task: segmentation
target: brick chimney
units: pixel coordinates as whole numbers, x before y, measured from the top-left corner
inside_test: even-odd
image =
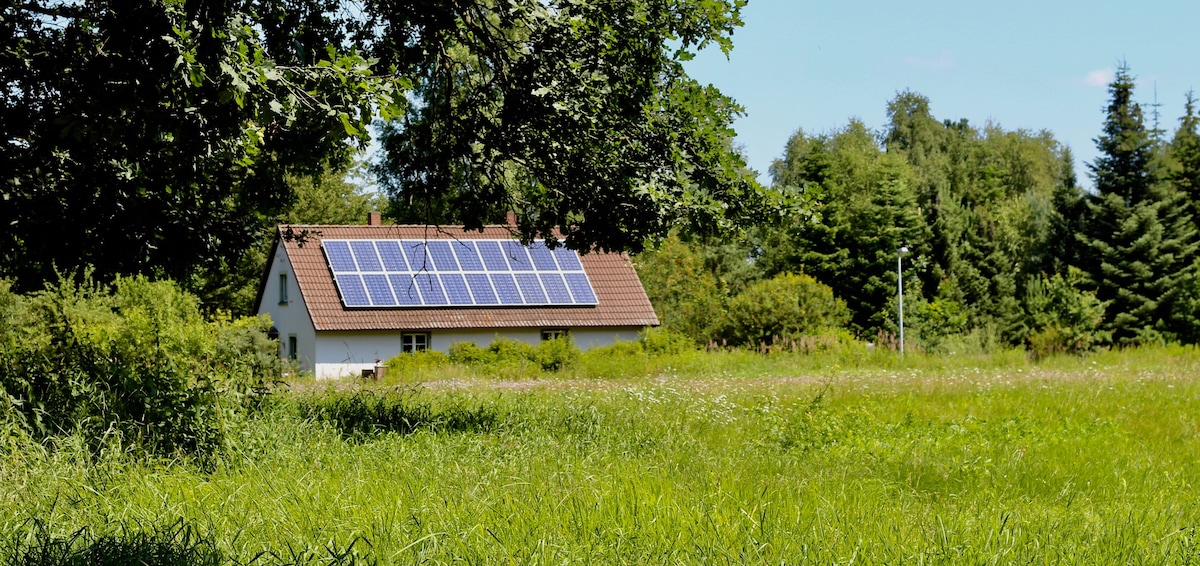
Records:
[[[367,224],[369,226],[378,226],[382,225],[382,216],[380,212],[376,211],[372,211],[368,213]]]
[[[508,211],[506,214],[506,223],[508,227],[516,229],[517,225],[517,214],[513,211]]]

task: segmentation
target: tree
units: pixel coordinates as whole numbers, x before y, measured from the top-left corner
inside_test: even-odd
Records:
[[[366,186],[366,180],[361,176],[365,166],[360,163],[347,170],[335,171],[328,168],[316,175],[287,175],[285,180],[294,197],[293,202],[282,212],[266,219],[255,243],[238,256],[235,263],[199,270],[186,281],[188,288],[199,296],[207,310],[226,310],[236,315],[251,316],[271,248],[277,235],[276,226],[282,224],[363,224],[369,212],[383,210],[387,203],[383,197]]]
[[[1055,185],[1052,197],[1048,221],[1047,244],[1033,263],[1035,272],[1064,274],[1069,270],[1069,266],[1079,266],[1082,252],[1076,235],[1082,231],[1087,210],[1084,190],[1077,183],[1074,171],[1074,158],[1069,148],[1064,148],[1060,158],[1062,182]]]
[[[328,168],[316,175],[301,176],[289,175],[287,181],[296,196],[294,204],[273,223],[279,224],[332,224],[341,225],[365,223],[369,212],[382,210],[387,207],[386,199],[369,185],[364,164],[359,163],[350,168],[336,171]]]
[[[730,228],[768,210],[772,195],[757,185],[729,144],[736,103],[687,77],[680,62],[710,43],[728,51],[744,0],[418,0],[410,2],[327,0],[143,0],[83,2],[28,0],[0,7],[0,197],[0,271],[28,289],[53,278],[53,272],[92,264],[99,279],[119,273],[145,273],[188,281],[199,272],[229,269],[254,243],[263,226],[296,198],[286,177],[345,166],[356,146],[368,142],[368,123],[396,118],[384,139],[389,188],[436,196],[449,194],[456,217],[472,227],[490,221],[497,205],[518,210],[525,238],[547,235],[561,225],[572,248],[638,249],[647,236],[662,235],[675,223],[710,232]]]
[[[1083,268],[1098,299],[1107,303],[1106,328],[1120,344],[1129,344],[1170,339],[1177,335],[1178,325],[1173,312],[1179,298],[1180,282],[1189,274],[1196,256],[1195,230],[1178,191],[1170,184],[1162,182],[1163,171],[1155,159],[1154,141],[1146,128],[1141,108],[1133,99],[1134,80],[1123,64],[1109,87],[1110,96],[1103,133],[1096,141],[1100,154],[1089,166],[1097,192],[1088,199],[1088,220],[1080,240],[1084,245]]]
[[[932,348],[939,337],[977,328],[1013,344],[1022,342],[1025,331],[1021,289],[1026,279],[1052,264],[1057,248],[1052,236],[1061,220],[1055,216],[1055,195],[1065,199],[1077,191],[1068,151],[1047,132],[1009,131],[991,123],[979,129],[962,120],[939,122],[932,115],[926,97],[905,91],[887,105],[891,123],[880,137],[858,122],[821,137],[797,132],[771,170],[777,185],[794,186],[820,200],[820,222],[795,222],[785,230],[768,232],[759,262],[767,274],[801,270],[830,285],[852,310],[854,329],[867,336],[888,325],[895,311],[895,253],[902,244],[915,251],[910,275],[919,279],[928,314],[923,335]]]
[[[801,187],[820,202],[818,222],[802,219],[781,230],[768,230],[758,262],[767,276],[801,270],[830,286],[836,296],[845,300],[852,314],[852,327],[860,333],[871,334],[890,317],[889,302],[896,292],[895,260],[898,248],[907,246],[921,254],[927,253],[928,235],[916,201],[916,180],[909,166],[900,157],[883,153],[873,133],[856,119],[845,128],[826,135],[811,137],[798,131],[789,141],[783,158],[773,163],[771,170],[775,184]]]
[[[292,199],[286,174],[319,171],[324,163],[344,164],[356,142],[364,142],[372,107],[393,113],[395,82],[371,77],[370,62],[342,42],[338,31],[323,28],[321,11],[315,2],[285,16],[283,2],[96,1],[28,0],[0,8],[0,112],[0,197],[0,274],[13,276],[26,289],[55,278],[54,272],[90,265],[101,280],[119,273],[144,273],[186,280],[199,271],[233,263],[256,240],[264,218],[282,210]]]
[[[1200,119],[1196,114],[1194,94],[1189,91],[1185,107],[1185,112],[1168,148],[1168,179],[1183,203],[1174,212],[1176,216],[1191,215],[1191,229],[1200,231],[1200,135],[1197,131]],[[1200,266],[1187,266],[1176,286],[1180,298],[1171,314],[1175,325],[1174,329],[1181,341],[1192,343],[1200,342]]]
[[[928,257],[931,267],[920,274],[927,290],[935,300],[960,301],[969,309],[968,327],[997,333],[1006,343],[1020,343],[1026,331],[1019,290],[1030,276],[1062,262],[1053,258],[1073,252],[1069,246],[1061,246],[1054,240],[1074,219],[1057,216],[1056,199],[1067,203],[1081,191],[1076,184],[1069,153],[1049,132],[1007,131],[992,123],[978,129],[964,120],[939,122],[932,116],[927,99],[918,94],[904,91],[888,104],[889,125],[885,139],[888,153],[904,157],[912,169],[918,201],[931,234]],[[947,295],[940,291],[947,284],[954,291]]]
[[[1180,124],[1174,135],[1169,148],[1170,166],[1169,179],[1186,200],[1188,212],[1192,215],[1194,223],[1200,223],[1200,134],[1197,130],[1200,120],[1196,113],[1194,93],[1188,92],[1184,115],[1180,120]]]
[[[473,229],[509,210],[515,211],[523,238],[549,236],[559,229],[568,247],[639,251],[648,237],[663,236],[671,226],[702,235],[755,223],[769,197],[731,146],[732,120],[742,109],[712,87],[701,86],[684,73],[682,64],[696,49],[712,43],[728,53],[729,37],[746,0],[579,0],[494,2],[478,0],[459,12],[444,14],[455,26],[393,13],[382,14],[394,25],[402,19],[404,31],[380,36],[380,44],[392,53],[418,57],[413,90],[422,103],[384,128],[382,142],[387,156],[377,169],[399,217],[428,215],[440,222],[460,222]]]
[[[702,250],[672,234],[665,239],[656,249],[644,251],[634,257],[634,264],[645,289],[662,325],[666,328],[687,336],[697,343],[705,344],[714,338],[714,330],[723,311],[727,293],[716,275],[706,268]]]

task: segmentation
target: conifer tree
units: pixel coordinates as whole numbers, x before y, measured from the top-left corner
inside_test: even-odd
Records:
[[[1089,167],[1095,182],[1096,193],[1088,199],[1088,220],[1080,236],[1083,268],[1099,299],[1107,302],[1106,323],[1117,343],[1130,344],[1176,338],[1179,324],[1172,315],[1181,282],[1188,276],[1196,253],[1195,231],[1178,192],[1162,179],[1163,173],[1154,158],[1155,146],[1151,133],[1147,130],[1140,105],[1133,100],[1134,80],[1123,64],[1109,87],[1111,97],[1102,134],[1096,141],[1100,154]]]
[[[1168,149],[1170,168],[1168,176],[1182,203],[1178,210],[1191,216],[1190,227],[1200,233],[1200,131],[1200,117],[1196,113],[1194,93],[1188,92],[1184,115]],[[1184,342],[1193,343],[1200,342],[1200,268],[1193,264],[1177,286],[1180,296],[1172,313],[1179,338]]]
[[[1180,120],[1180,125],[1173,138],[1169,150],[1172,166],[1169,176],[1171,181],[1186,200],[1188,212],[1192,214],[1194,222],[1200,222],[1200,215],[1197,215],[1197,210],[1200,205],[1200,134],[1197,130],[1200,123],[1200,117],[1196,113],[1194,93],[1188,92],[1184,115]]]
[[[767,277],[792,272],[803,272],[830,286],[838,297],[845,300],[852,314],[851,325],[855,331],[870,336],[892,318],[896,288],[896,253],[901,246],[907,246],[920,258],[928,253],[928,231],[921,217],[911,169],[901,156],[884,153],[874,134],[861,121],[853,120],[844,128],[826,135],[810,136],[798,131],[789,141],[784,156],[772,165],[771,172],[777,185],[802,187],[810,194],[820,194],[820,222],[801,221],[766,234],[756,263]],[[910,275],[915,268],[907,261]]]

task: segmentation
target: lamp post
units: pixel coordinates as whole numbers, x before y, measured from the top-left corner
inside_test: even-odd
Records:
[[[899,328],[899,350],[902,358],[904,354],[904,329],[903,306],[903,289],[902,266],[902,259],[903,255],[909,253],[909,249],[905,246],[901,246],[898,250],[897,268],[898,284]]]

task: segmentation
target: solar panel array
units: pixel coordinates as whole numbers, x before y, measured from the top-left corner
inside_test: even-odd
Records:
[[[540,239],[527,247],[513,240],[347,240],[330,239],[321,242],[344,306],[360,308],[456,306],[470,307],[541,306],[595,306],[598,301],[578,255],[573,251],[560,246],[552,250]]]

